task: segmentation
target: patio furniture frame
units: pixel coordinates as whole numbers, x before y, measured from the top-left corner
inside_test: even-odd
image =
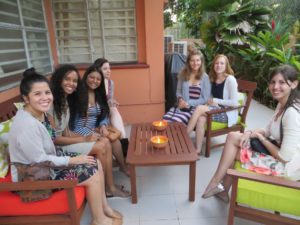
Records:
[[[211,148],[219,147],[224,145],[224,143],[218,144],[211,146],[211,138],[222,135],[227,134],[232,131],[237,131],[244,132],[246,121],[247,114],[250,106],[254,91],[256,88],[257,84],[258,83],[249,81],[243,80],[238,80],[238,91],[246,94],[246,99],[245,97],[244,105],[236,107],[229,107],[231,108],[213,110],[206,112],[207,116],[207,128],[205,132],[206,140],[205,157],[209,157],[210,155]],[[212,118],[213,114],[218,114],[218,113],[231,111],[233,110],[240,110],[239,115],[241,117],[241,121],[237,124],[233,125],[234,126],[224,128],[222,129],[212,130],[212,122],[213,124]]]
[[[228,225],[234,225],[234,216],[243,218],[261,223],[268,225],[299,225],[300,221],[295,219],[284,216],[277,212],[272,213],[253,208],[248,207],[243,205],[240,205],[236,202],[238,189],[238,179],[243,179],[265,183],[291,188],[295,189],[300,190],[300,182],[292,181],[277,177],[264,175],[255,173],[248,173],[242,172],[232,169],[227,169],[227,175],[231,176],[233,179],[230,205],[228,217]]]

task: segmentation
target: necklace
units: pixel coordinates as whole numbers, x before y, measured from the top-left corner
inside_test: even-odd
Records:
[[[284,107],[280,107],[278,111],[275,116],[274,121],[277,121],[278,119],[281,115],[283,113]]]
[[[26,106],[25,105],[24,110],[31,114],[34,118],[41,122],[45,121],[44,120],[44,113],[38,114],[36,113],[28,107]]]

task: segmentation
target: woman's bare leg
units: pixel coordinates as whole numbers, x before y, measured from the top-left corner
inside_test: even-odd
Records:
[[[105,189],[109,192],[114,192],[116,189],[113,178],[112,161],[112,148],[110,142],[107,138],[101,138],[100,141],[97,141],[89,154],[91,155],[95,155],[98,160],[100,161],[102,166],[105,179],[105,185],[107,189]]]
[[[202,147],[205,131],[205,125],[207,120],[206,116],[200,116],[198,119],[196,127],[196,150],[198,154],[200,154],[202,149]]]
[[[104,184],[103,173],[101,166],[100,165],[98,173],[96,173],[91,177],[85,181],[79,184],[79,186],[85,186],[86,188],[86,194],[87,200],[91,210],[93,221],[92,219],[93,224],[112,224],[112,220],[111,218],[106,216],[105,213],[105,208],[110,208],[106,202],[106,205],[104,204],[106,200],[105,195],[103,195],[104,188]]]
[[[120,167],[120,170],[126,174],[127,175],[129,175],[129,172],[127,166],[126,166],[124,157],[121,144],[119,140],[117,140],[111,143],[112,145],[112,149],[113,155],[114,155],[116,160]]]
[[[199,105],[201,106],[197,106],[189,121],[187,128],[187,131],[189,135],[195,128],[198,120],[200,116],[206,115],[205,114],[205,112],[209,111],[209,110],[208,106],[204,105]]]
[[[227,137],[224,149],[222,153],[221,159],[220,159],[218,167],[214,175],[208,185],[203,195],[207,194],[209,192],[213,189],[217,187],[217,186],[224,178],[226,174],[227,170],[227,169],[232,167],[235,160],[239,159],[240,143],[240,138],[242,134],[238,132],[230,132]],[[226,181],[225,183],[227,191],[229,190],[230,186],[231,185],[230,180],[225,180]]]

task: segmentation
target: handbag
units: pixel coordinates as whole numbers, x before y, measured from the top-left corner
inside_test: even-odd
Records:
[[[260,140],[257,138],[250,138],[250,146],[252,150],[257,152],[262,153],[266,155],[271,155],[270,153]],[[270,139],[268,138],[269,141],[273,144],[279,147],[281,146],[275,141],[276,140]]]
[[[109,125],[108,127],[107,125],[107,130],[109,133],[107,136],[108,139],[112,142],[113,142],[118,139],[120,139],[121,135],[121,132],[117,129]]]
[[[47,161],[44,162],[31,164],[21,164],[23,163],[13,162],[9,164],[13,165],[17,169],[18,177],[18,182],[29,181],[48,180],[52,179],[50,178],[51,170],[50,172],[51,166],[51,162]],[[49,198],[50,197],[52,193],[52,189],[47,189],[43,190],[36,190],[16,191],[16,192],[20,197],[23,203],[24,202],[32,202]]]

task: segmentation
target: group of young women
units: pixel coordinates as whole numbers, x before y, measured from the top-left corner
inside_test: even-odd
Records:
[[[289,65],[282,65],[273,70],[270,75],[269,90],[274,100],[278,102],[274,115],[265,129],[259,129],[252,131],[247,131],[243,134],[238,132],[232,132],[228,134],[225,145],[219,164],[215,173],[202,196],[204,198],[215,196],[225,202],[229,201],[228,192],[231,186],[231,179],[226,174],[228,168],[232,168],[236,160],[241,161],[242,167],[256,172],[260,171],[272,175],[285,176],[295,179],[300,179],[300,95],[298,89],[298,73],[296,69]],[[205,132],[206,112],[215,109],[238,106],[238,86],[228,59],[225,55],[220,54],[215,56],[211,66],[209,76],[205,73],[203,55],[198,51],[192,51],[187,58],[186,66],[181,72],[178,77],[177,92],[176,91],[177,102],[176,106],[170,109],[163,118],[170,122],[178,121],[186,124],[188,134],[195,130],[196,134],[196,150],[199,155],[201,152],[202,144]],[[238,111],[235,110],[213,115],[212,120],[217,122],[226,123],[229,127],[237,123],[238,119]],[[257,152],[258,149],[251,148],[250,140],[256,138],[266,151],[264,152]]]
[[[78,71],[73,65],[62,65],[55,70],[49,82],[45,77],[37,73],[32,69],[26,70],[20,86],[20,91],[25,103],[24,108],[18,111],[11,128],[9,139],[9,144],[11,161],[27,164],[49,161],[56,166],[65,166],[65,169],[53,169],[51,179],[57,180],[66,179],[78,179],[78,185],[86,187],[88,202],[90,206],[93,220],[91,224],[96,225],[122,224],[122,215],[107,204],[106,197],[111,196],[128,197],[131,193],[114,184],[112,172],[112,156],[119,164],[121,170],[129,176],[119,140],[111,141],[106,138],[108,131],[106,126],[110,123],[121,131],[122,137],[126,137],[123,121],[117,109],[118,103],[113,97],[114,86],[110,76],[109,62],[104,59],[97,59],[93,65],[88,68],[81,79]],[[294,161],[295,157],[300,156],[300,97],[297,89],[298,85],[297,72],[292,66],[284,65],[275,69],[270,75],[269,91],[278,104],[275,113],[266,129],[259,129],[243,133],[233,132],[229,134],[217,169],[202,197],[207,198],[215,195],[225,202],[229,201],[228,193],[232,180],[225,174],[228,168],[233,167],[235,160],[240,160],[244,168],[255,168],[261,162],[258,158],[268,157],[265,167],[279,175],[285,175],[290,171],[286,169],[289,163]],[[166,120],[186,123],[188,133],[196,130],[196,150],[200,154],[205,130],[206,112],[210,110],[238,105],[238,94],[237,83],[227,57],[221,54],[216,56],[213,60],[209,75],[205,73],[204,58],[200,51],[194,51],[189,54],[185,67],[179,75],[177,91],[177,104],[162,118]],[[237,122],[238,114],[237,110],[218,114],[213,117],[214,121],[225,123],[231,126]],[[268,151],[268,156],[253,151],[249,146],[250,138],[258,138]],[[18,180],[17,170],[12,165],[12,177],[14,181]],[[277,142],[270,141],[269,137]]]
[[[72,65],[63,65],[58,67],[51,76],[50,82],[43,76],[35,72],[33,68],[26,70],[20,86],[20,91],[25,103],[24,107],[18,111],[12,126],[9,141],[11,161],[27,164],[49,161],[55,166],[64,166],[64,169],[54,168],[51,173],[51,179],[55,180],[70,179],[78,179],[78,185],[87,186],[87,199],[91,209],[93,221],[92,225],[99,225],[122,224],[122,214],[109,207],[105,197],[130,197],[130,192],[125,190],[123,186],[116,186],[113,180],[112,165],[113,155],[120,166],[121,171],[129,175],[125,162],[121,144],[119,140],[110,141],[107,137],[108,133],[107,125],[112,124],[121,130],[122,139],[126,137],[123,121],[117,109],[118,104],[113,98],[113,90],[111,86],[105,87],[105,80],[110,80],[110,71],[109,62],[105,59],[99,59],[88,68],[81,80],[78,70]],[[12,165],[12,177],[15,182],[19,179],[16,168]]]

